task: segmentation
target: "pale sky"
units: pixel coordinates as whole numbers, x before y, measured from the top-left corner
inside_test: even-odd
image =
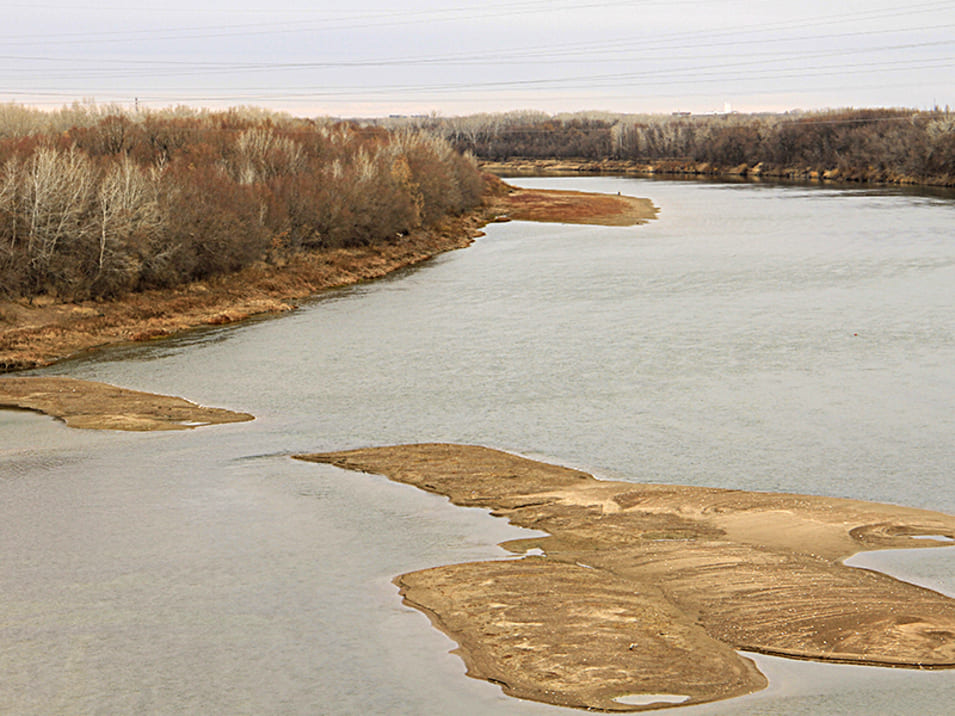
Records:
[[[518,110],[656,113],[736,110],[741,112],[876,106],[925,109],[955,104],[955,1],[809,0],[790,2],[739,0],[486,0],[413,1],[237,0],[223,1],[145,0],[0,0],[4,20],[0,34],[0,101],[54,107],[84,100],[157,109],[181,104],[213,108],[253,104],[302,116],[373,116],[438,113],[445,116]]]

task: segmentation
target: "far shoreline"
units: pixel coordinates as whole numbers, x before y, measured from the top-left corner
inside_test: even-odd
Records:
[[[919,178],[914,176],[872,168],[845,170],[836,168],[824,169],[802,166],[779,166],[762,163],[724,166],[707,163],[677,160],[642,161],[609,159],[598,160],[581,158],[553,159],[512,157],[502,160],[481,160],[481,170],[503,178],[560,176],[624,176],[640,178],[717,180],[732,181],[806,183],[839,187],[882,186],[945,190],[955,188],[955,178],[948,176]]]

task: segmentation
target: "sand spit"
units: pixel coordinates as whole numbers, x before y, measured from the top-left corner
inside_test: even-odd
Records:
[[[549,536],[503,544],[517,555],[537,549],[543,556],[435,568],[400,576],[396,580],[407,603],[423,611],[456,642],[472,676],[498,683],[510,695],[561,705],[612,711],[633,711],[718,700],[764,688],[766,680],[738,650],[825,661],[925,669],[955,667],[955,600],[876,572],[848,567],[841,561],[865,550],[939,546],[924,536],[955,538],[955,516],[917,509],[835,498],[596,480],[590,474],[481,447],[425,443],[298,456],[302,459],[377,474],[446,496],[457,505],[485,508],[514,524],[547,532]],[[649,703],[636,703],[639,694],[660,694],[674,697]]]
[[[512,188],[505,196],[501,197],[496,205],[500,216],[517,220],[617,226],[632,226],[646,223],[657,217],[658,210],[649,199],[620,195],[586,193],[574,191],[517,189]]]
[[[199,406],[182,398],[128,390],[107,384],[64,377],[0,377],[0,408],[17,408],[37,411],[62,420],[69,426],[77,428],[137,431],[180,430],[209,425],[248,421],[254,419],[252,415],[222,409]]]

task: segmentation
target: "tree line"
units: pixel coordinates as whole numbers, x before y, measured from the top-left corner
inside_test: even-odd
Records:
[[[0,296],[25,298],[47,293],[68,300],[115,296],[129,291],[171,286],[237,270],[259,261],[278,263],[298,252],[389,242],[478,205],[484,187],[475,160],[456,151],[447,139],[409,128],[392,131],[327,120],[306,120],[254,109],[215,113],[182,109],[140,114],[78,105],[49,114],[9,104],[0,109]]]
[[[448,118],[432,117],[403,121],[440,133],[458,149],[471,152],[483,160],[500,161],[512,158],[547,159],[621,160],[654,164],[704,163],[725,169],[761,165],[766,172],[829,173],[844,178],[871,181],[903,181],[950,185],[955,184],[955,116],[947,108],[924,111],[889,109],[854,109],[778,114],[668,115],[619,115],[603,113],[582,113],[552,116],[531,111]]]

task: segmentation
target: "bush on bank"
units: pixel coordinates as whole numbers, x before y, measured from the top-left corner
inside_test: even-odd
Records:
[[[280,262],[295,252],[366,245],[393,240],[478,205],[483,186],[474,159],[456,152],[447,140],[422,131],[361,128],[353,124],[305,120],[251,110],[211,113],[180,110],[134,115],[79,106],[49,114],[8,105],[0,110],[0,297],[29,297],[47,293],[66,300],[113,296],[154,287],[167,287],[240,269],[258,261]]]

